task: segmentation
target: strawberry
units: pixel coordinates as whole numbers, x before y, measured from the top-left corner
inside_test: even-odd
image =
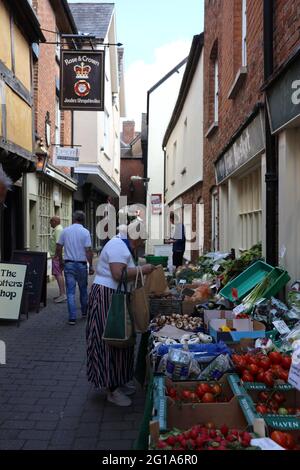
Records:
[[[224,424],[224,425],[221,426],[220,430],[222,434],[222,435],[226,437],[228,434],[229,430],[228,426]]]

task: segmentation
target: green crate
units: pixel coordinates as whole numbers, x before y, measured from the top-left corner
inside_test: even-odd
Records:
[[[149,264],[156,265],[154,266],[162,265],[163,267],[167,267],[168,265],[168,256],[159,256],[147,255],[149,256],[145,256],[146,262]]]
[[[257,261],[248,268],[242,273],[231,281],[220,291],[220,295],[225,298],[233,302],[237,299],[232,298],[232,289],[236,287],[238,294],[238,299],[236,300],[241,300],[257,286],[274,268],[266,263],[262,261]]]
[[[286,286],[286,285],[290,280],[291,279],[288,273],[282,269],[281,269],[277,267],[272,270],[272,272],[267,276],[269,277],[271,281],[271,285],[267,288],[263,295],[263,298],[269,299],[272,297],[276,296],[280,290]]]

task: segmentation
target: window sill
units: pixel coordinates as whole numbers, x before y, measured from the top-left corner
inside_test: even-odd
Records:
[[[238,93],[243,85],[247,75],[247,67],[243,66],[241,66],[234,80],[234,82],[230,90],[228,95],[228,99],[235,99]]]
[[[218,129],[219,125],[218,127],[218,122],[213,122],[206,133],[205,136],[207,138],[211,137]]]

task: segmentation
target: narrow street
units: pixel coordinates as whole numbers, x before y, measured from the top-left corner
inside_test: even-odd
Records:
[[[61,450],[68,449],[97,450],[131,449],[137,434],[143,410],[143,392],[139,390],[134,398],[132,407],[123,409],[108,403],[104,395],[97,392],[87,383],[85,365],[85,320],[80,319],[74,328],[67,324],[66,304],[54,304],[52,300],[56,293],[55,283],[48,286],[48,307],[41,310],[39,314],[31,313],[28,320],[23,316],[19,329],[15,323],[0,325],[0,339],[6,342],[7,354],[7,366],[0,366],[0,380],[1,384],[0,399],[0,450],[22,449],[31,450]]]

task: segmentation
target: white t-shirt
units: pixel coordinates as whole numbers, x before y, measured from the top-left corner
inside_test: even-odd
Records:
[[[91,241],[91,237],[89,231],[80,224],[76,223],[64,229],[59,237],[58,244],[64,246],[64,259],[71,261],[87,261],[86,256],[86,248],[90,248],[92,244]]]
[[[96,276],[94,282],[95,284],[99,284],[116,290],[118,286],[118,282],[113,279],[110,268],[110,263],[121,263],[126,264],[128,268],[134,268],[135,264],[132,256],[128,248],[122,239],[118,235],[109,241],[104,247],[100,255],[96,268]],[[129,284],[129,289],[132,284]]]

